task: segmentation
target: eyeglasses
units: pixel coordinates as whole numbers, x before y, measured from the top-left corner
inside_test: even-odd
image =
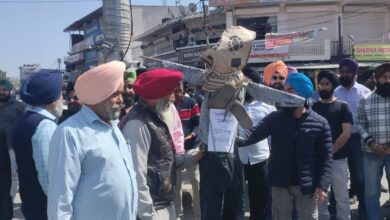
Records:
[[[276,81],[277,80],[281,80],[281,81],[285,80],[285,77],[283,76],[278,76],[280,77],[276,76],[272,76],[272,79]]]

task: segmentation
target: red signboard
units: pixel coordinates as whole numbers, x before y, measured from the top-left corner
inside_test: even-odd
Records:
[[[317,31],[318,30],[312,30],[308,31],[299,32],[285,33],[267,33],[265,36],[265,45],[267,49],[275,48],[278,47],[291,45],[293,43],[306,42],[314,39],[316,35]]]

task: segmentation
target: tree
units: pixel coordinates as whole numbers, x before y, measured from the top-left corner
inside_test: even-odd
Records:
[[[0,69],[0,78],[6,78],[6,72]]]

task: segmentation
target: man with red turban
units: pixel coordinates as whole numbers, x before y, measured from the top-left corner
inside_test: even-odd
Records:
[[[284,84],[288,74],[288,68],[284,62],[280,60],[275,62],[274,62],[266,66],[264,70],[264,84],[278,90],[284,90]]]
[[[176,70],[168,69],[155,69],[143,73],[142,75],[138,76],[133,86],[135,93],[140,96],[140,99],[125,118],[123,132],[132,147],[134,166],[137,173],[138,193],[138,218],[142,220],[147,219],[158,220],[156,219],[176,220],[175,209],[173,205],[175,194],[176,168],[184,166],[189,166],[195,163],[201,158],[201,153],[195,156],[185,155],[175,155],[175,148],[170,131],[174,126],[172,113],[170,110],[174,89],[183,77],[182,73]]]

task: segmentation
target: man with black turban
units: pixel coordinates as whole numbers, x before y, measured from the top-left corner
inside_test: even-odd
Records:
[[[28,104],[27,110],[16,123],[13,134],[13,140],[18,172],[20,187],[20,194],[22,202],[21,210],[26,219],[37,220],[43,220],[47,219],[47,200],[48,176],[48,165],[49,143],[53,133],[57,126],[56,120],[62,115],[62,85],[63,81],[61,73],[42,70],[28,78],[22,85],[20,93],[21,99]]]
[[[348,181],[348,163],[347,159],[348,153],[348,148],[345,146],[351,134],[351,129],[353,121],[351,112],[347,103],[338,100],[333,94],[334,90],[339,84],[338,76],[333,71],[326,70],[319,72],[317,78],[317,82],[319,89],[320,100],[315,103],[312,107],[312,109],[322,116],[327,119],[331,129],[333,148],[333,158],[331,184],[333,193],[336,203],[336,219],[345,220],[350,219],[350,208],[347,183]],[[320,205],[319,210],[320,218],[328,219],[330,218],[326,202]]]
[[[374,72],[375,74],[374,68],[370,68],[361,75],[359,77],[361,83],[372,91],[374,91],[376,87],[376,82]]]

